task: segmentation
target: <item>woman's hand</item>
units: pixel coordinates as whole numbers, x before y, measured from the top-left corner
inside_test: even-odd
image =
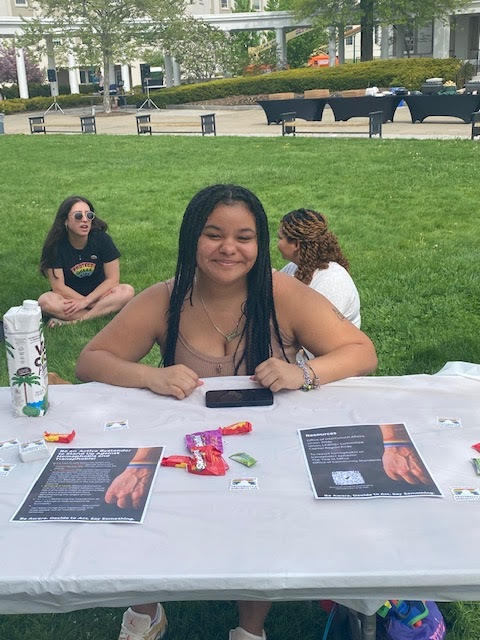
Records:
[[[298,389],[302,387],[305,381],[303,373],[298,365],[286,362],[277,358],[271,357],[256,367],[254,376],[251,378],[263,386],[268,388],[274,392],[284,389]]]
[[[147,376],[146,385],[152,392],[162,395],[167,395],[172,396],[180,400],[189,396],[195,389],[203,384],[203,382],[194,371],[184,365],[173,365],[165,368],[151,368]]]

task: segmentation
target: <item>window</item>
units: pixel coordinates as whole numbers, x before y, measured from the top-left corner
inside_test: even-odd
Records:
[[[221,0],[221,9],[228,9],[228,0]]]
[[[23,7],[27,6],[27,0],[15,0],[15,5],[18,6],[23,6]]]

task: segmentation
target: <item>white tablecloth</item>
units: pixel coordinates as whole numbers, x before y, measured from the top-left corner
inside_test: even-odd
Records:
[[[63,433],[74,428],[78,434],[70,447],[166,445],[166,455],[185,454],[184,434],[225,425],[242,419],[253,422],[252,434],[225,438],[226,454],[245,450],[259,461],[249,469],[232,461],[226,477],[200,477],[180,469],[160,467],[144,524],[41,523],[8,522],[46,461],[20,462],[6,478],[0,478],[0,538],[1,544],[0,613],[57,612],[97,606],[121,606],[143,602],[173,600],[246,599],[292,600],[326,598],[341,601],[364,613],[371,613],[387,598],[454,600],[479,600],[480,570],[478,539],[480,528],[480,502],[454,502],[451,486],[480,486],[469,459],[476,454],[471,445],[480,441],[479,380],[458,376],[417,375],[401,377],[368,377],[343,380],[309,393],[297,391],[276,393],[274,406],[236,409],[206,409],[203,402],[206,389],[253,386],[247,378],[210,379],[184,402],[157,396],[147,391],[117,388],[97,383],[50,387],[51,407],[42,418],[16,418],[11,415],[9,388],[0,389],[0,441],[16,437],[25,442],[40,437],[44,430]],[[444,494],[443,498],[376,499],[351,501],[314,500],[296,430],[302,426],[405,422],[426,463]],[[232,477],[257,476],[258,491],[229,491]],[[456,417],[462,420],[462,429],[439,428],[436,417]],[[104,431],[104,421],[128,419],[128,431]]]

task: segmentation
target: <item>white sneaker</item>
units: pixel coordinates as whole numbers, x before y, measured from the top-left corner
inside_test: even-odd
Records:
[[[237,627],[229,632],[229,640],[266,640],[265,630],[263,631],[261,636],[254,635],[248,632],[241,627]]]
[[[130,608],[126,610],[123,616],[122,624],[120,634],[118,640],[160,640],[165,634],[167,627],[167,618],[162,606],[159,602],[157,605],[157,613],[154,618],[155,622],[152,624],[150,616],[146,614],[139,613]]]

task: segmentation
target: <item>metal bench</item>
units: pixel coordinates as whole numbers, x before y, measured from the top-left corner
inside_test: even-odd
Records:
[[[472,113],[471,122],[471,138],[473,141],[476,137],[480,135],[480,111],[477,111]]]
[[[46,134],[46,129],[44,117],[43,115],[39,116],[29,116],[30,134],[41,133]]]
[[[282,132],[282,136],[289,135],[296,136],[296,123],[295,125],[296,117],[296,112],[290,112],[286,113],[282,113],[280,117],[281,118]]]
[[[372,136],[377,135],[381,138],[382,134],[383,112],[381,111],[369,112],[369,138],[372,138]]]
[[[55,126],[47,131],[47,125],[45,121],[44,114],[40,116],[29,116],[30,134],[44,133],[42,134],[51,133],[79,133],[86,134],[91,133],[96,134],[96,121],[95,116],[80,116],[80,130],[72,129],[61,129],[55,128]]]
[[[136,119],[137,135],[169,134],[194,134],[201,133],[202,136],[210,134],[216,135],[216,127],[215,114],[213,113],[200,115],[200,122],[201,126],[200,130],[193,131],[183,130],[154,129],[150,114],[136,114]]]

